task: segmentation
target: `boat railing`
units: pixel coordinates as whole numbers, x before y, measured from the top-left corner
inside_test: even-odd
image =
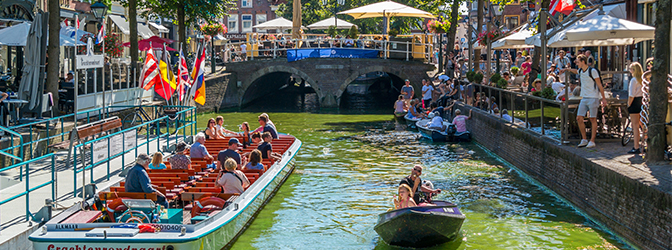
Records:
[[[53,202],[60,197],[58,191],[57,173],[68,169],[59,166],[65,164],[66,159],[58,159],[56,149],[53,145],[65,142],[70,139],[72,128],[115,116],[124,117],[129,111],[139,108],[145,109],[150,116],[148,120],[132,125],[128,125],[120,131],[99,137],[73,146],[73,181],[74,191],[71,196],[76,197],[78,193],[77,182],[77,174],[88,170],[90,183],[95,183],[93,172],[94,168],[101,165],[106,165],[107,170],[103,176],[96,176],[99,181],[109,180],[112,175],[111,161],[120,157],[124,164],[127,156],[137,156],[140,147],[146,146],[146,153],[150,154],[149,143],[156,143],[157,149],[161,151],[163,144],[168,148],[195,134],[197,129],[196,108],[191,106],[108,106],[51,118],[46,118],[6,128],[0,126],[0,131],[5,132],[0,151],[0,174],[10,182],[19,185],[25,185],[25,189],[11,193],[3,189],[4,195],[12,195],[11,197],[3,196],[0,202],[0,210],[7,211],[16,205],[12,201],[25,196],[26,213],[25,217],[27,221],[33,216],[30,210],[30,194],[35,191],[48,185],[52,185],[51,196]],[[106,152],[96,152],[96,146],[103,144],[107,145]],[[47,172],[52,176],[49,180],[42,182]],[[42,176],[39,183],[35,183],[35,175]],[[147,128],[137,134],[137,130],[142,127]],[[176,110],[168,115],[160,115],[167,114],[169,109]],[[121,147],[120,151],[112,147]],[[128,146],[130,141],[134,141],[132,145]],[[129,124],[128,120],[122,123]]]
[[[412,60],[417,60],[425,62],[430,62],[434,48],[432,43],[424,43],[420,40],[413,38],[409,38],[410,41],[405,41],[362,39],[326,38],[317,37],[319,38],[305,39],[267,40],[255,40],[240,42],[226,43],[229,48],[234,48],[241,61],[245,55],[240,55],[240,45],[246,44],[246,56],[247,60],[275,59],[279,57],[286,57],[288,51],[302,49],[340,49],[371,50],[378,51],[377,58],[385,59]],[[344,45],[346,40],[353,40],[353,46],[347,46]]]
[[[505,89],[479,84],[475,84],[475,89],[474,98],[480,93],[482,100],[477,107],[504,120],[507,123],[514,124],[534,133],[559,141],[566,139],[565,120],[566,105],[563,102],[534,95],[530,93],[523,92],[523,89]],[[504,119],[504,110],[512,118],[510,119]],[[495,114],[493,108],[496,103],[499,112]],[[475,106],[478,100],[474,99],[474,104]]]

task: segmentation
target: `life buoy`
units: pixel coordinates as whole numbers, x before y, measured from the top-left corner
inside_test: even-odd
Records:
[[[225,200],[217,197],[207,197],[194,202],[191,212],[191,214],[192,218],[199,215],[202,209],[206,207],[206,206],[213,205],[219,208],[220,209],[224,208],[224,206],[226,202]]]
[[[108,204],[107,205],[107,212],[110,219],[115,220],[114,213],[117,212],[122,212],[128,209],[125,205],[122,200],[129,199],[127,198],[117,198]]]

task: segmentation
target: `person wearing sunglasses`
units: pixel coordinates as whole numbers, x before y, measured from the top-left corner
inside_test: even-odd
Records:
[[[218,131],[216,122],[214,118],[210,118],[207,124],[207,128],[205,129],[205,133],[207,136],[206,140],[207,139],[225,139]]]
[[[425,197],[432,194],[437,194],[442,191],[439,189],[433,189],[433,188],[423,184],[422,179],[419,177],[422,173],[423,167],[419,165],[416,165],[412,168],[411,175],[405,177],[400,181],[399,185],[405,184],[412,188],[413,198],[416,204],[425,203],[427,200]]]

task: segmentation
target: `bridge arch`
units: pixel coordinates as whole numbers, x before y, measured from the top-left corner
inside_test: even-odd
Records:
[[[297,69],[297,68],[284,65],[271,65],[257,70],[248,76],[241,86],[239,94],[240,97],[239,106],[244,106],[245,96],[249,91],[250,87],[254,87],[254,83],[261,79],[263,77],[273,73],[286,73],[298,76],[307,82],[316,93],[319,100],[322,100],[323,96],[322,90],[317,81],[316,81],[309,75],[301,70]]]
[[[337,93],[338,99],[345,92],[348,86],[360,76],[368,73],[375,72],[384,72],[389,74],[394,75],[402,79],[410,79],[408,75],[402,71],[388,66],[382,65],[376,65],[360,68],[356,68],[358,69],[352,71],[352,72],[341,84]],[[414,82],[411,78],[411,82],[414,88],[418,89],[419,83]]]

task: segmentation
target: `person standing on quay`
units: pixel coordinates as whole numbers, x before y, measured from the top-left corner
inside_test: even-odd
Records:
[[[596,117],[600,104],[606,107],[606,100],[600,76],[598,71],[587,64],[587,57],[584,55],[577,55],[577,65],[579,69],[569,69],[567,70],[575,74],[579,74],[579,78],[581,86],[581,94],[582,100],[580,101],[577,113],[577,120],[582,139],[578,147],[585,147],[590,148],[595,147],[595,140],[597,128],[597,121]],[[589,111],[591,126],[591,138],[589,142],[587,139],[584,122],[584,118]]]

